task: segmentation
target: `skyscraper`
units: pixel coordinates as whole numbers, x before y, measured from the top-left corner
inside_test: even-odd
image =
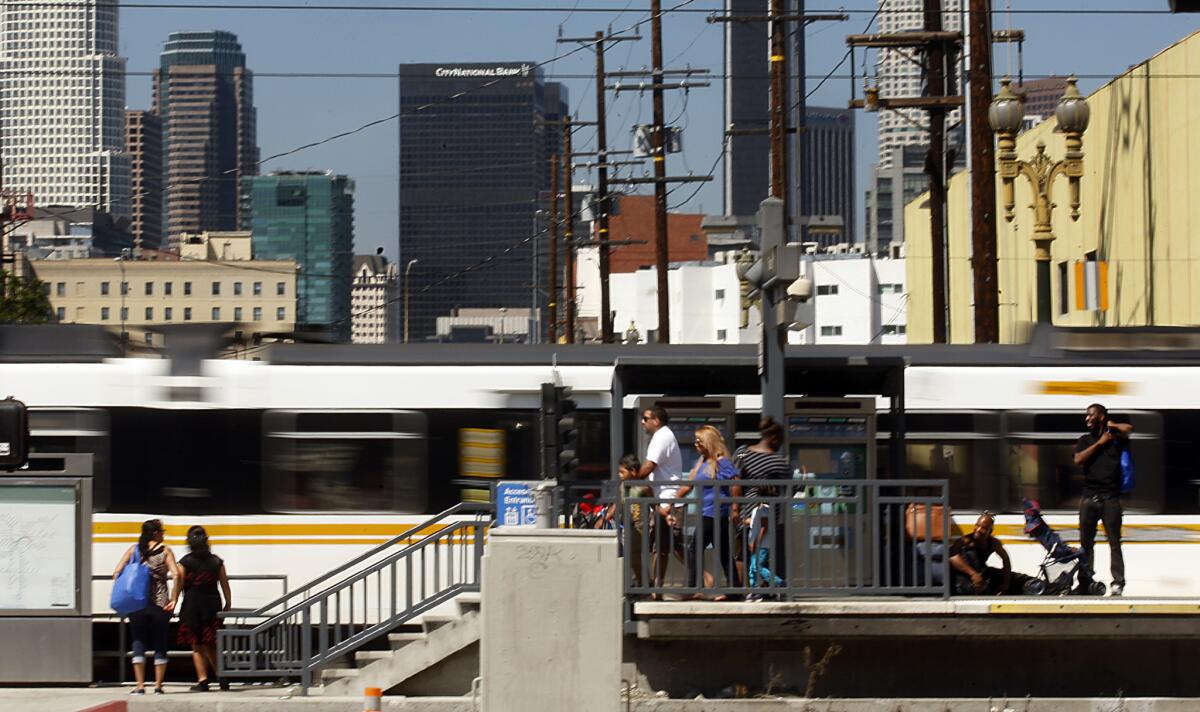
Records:
[[[19,192],[32,192],[37,205],[59,205],[103,210],[120,217],[129,215],[130,165],[125,150],[124,80],[125,60],[118,55],[118,3],[114,0],[65,0],[51,4],[34,0],[10,0],[0,5],[0,60],[4,69],[0,82],[0,132],[5,188]]]
[[[724,210],[727,215],[753,216],[770,191],[770,93],[769,24],[759,21],[725,23],[725,69],[724,92],[726,121],[737,133],[727,138],[724,168]],[[841,216],[844,227],[842,234],[826,241],[853,242],[855,218],[854,117],[851,111],[808,106],[801,98],[801,81],[794,79],[786,83],[789,128],[796,126],[802,108],[806,127],[812,124],[799,139],[790,133],[786,147],[793,216]],[[726,15],[762,18],[769,14],[769,0],[725,0]],[[794,78],[804,74],[804,32],[797,32],[789,49],[790,73]],[[804,14],[804,0],[785,0],[785,13]]]
[[[225,31],[173,32],[165,43],[154,83],[155,110],[163,121],[165,176],[168,187],[166,198],[166,233],[173,243],[180,233],[231,230],[240,225],[239,196],[243,177],[257,174],[256,112],[253,103],[252,73],[246,67],[246,58],[235,34]]]
[[[354,233],[354,184],[348,177],[328,172],[281,172],[243,178],[242,193],[242,229],[252,231],[253,249],[256,259],[295,261],[301,267],[297,279],[297,329],[328,332],[339,341],[349,341],[351,331],[350,310]]]
[[[551,88],[531,63],[418,65],[400,66],[400,257],[398,265],[417,259],[410,273],[410,339],[421,340],[435,333],[437,316],[449,316],[457,308],[544,308],[546,295],[536,287],[545,271],[545,237],[537,234],[546,224],[538,214],[539,201],[550,188],[548,158],[557,145],[552,133],[562,134],[560,127],[536,125],[549,115],[566,113],[566,88]]]
[[[882,169],[890,169],[895,155],[893,149],[909,145],[927,145],[929,141],[927,112],[920,109],[903,109],[894,111],[881,111],[878,115],[878,146],[879,164]],[[879,49],[876,70],[881,98],[896,98],[920,96],[925,91],[922,65],[913,61],[914,52],[913,48]],[[877,0],[881,7],[886,4],[877,19],[878,32],[884,34],[918,31],[924,28],[923,0]],[[944,31],[962,30],[961,15],[962,0],[943,0],[942,22]],[[947,126],[953,126],[958,120],[960,111],[947,112]],[[950,77],[955,75],[955,67],[951,67]]]
[[[162,123],[158,115],[148,111],[130,110],[126,112],[126,149],[131,161],[131,220],[130,231],[133,235],[135,248],[160,249],[162,240],[163,171],[162,150]]]

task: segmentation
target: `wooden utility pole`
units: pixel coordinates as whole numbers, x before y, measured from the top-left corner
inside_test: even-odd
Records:
[[[770,134],[771,196],[784,201],[784,216],[790,216],[787,188],[786,135],[786,74],[787,70],[786,33],[786,23],[783,18],[782,0],[770,0],[770,71],[771,77],[770,100]]]
[[[653,78],[652,101],[653,106],[652,159],[654,167],[655,217],[655,246],[657,281],[658,343],[670,343],[668,214],[666,179],[666,149],[663,86],[664,81],[662,39],[661,0],[651,0],[651,46]]]
[[[929,179],[931,232],[933,311],[933,343],[947,343],[949,314],[948,310],[946,268],[946,195],[945,176],[946,164],[945,107],[935,106],[928,109],[930,145],[926,161],[926,172]],[[947,56],[945,43],[933,41],[926,48],[926,81],[929,95],[936,98],[946,96],[946,78]],[[942,0],[924,0],[924,28],[926,32],[937,33],[942,31]]]
[[[599,242],[598,251],[600,279],[600,313],[601,343],[607,344],[613,342],[613,331],[610,290],[609,215],[608,165],[606,117],[605,60],[605,47],[606,37],[604,32],[597,32],[595,36],[596,76],[596,106],[598,165],[597,176],[597,197],[594,203],[598,212],[597,219],[598,224],[597,237]]]
[[[999,343],[999,313],[995,165],[994,137],[988,121],[988,113],[992,100],[992,59],[991,0],[969,0],[969,43],[970,55],[969,76],[970,130],[971,142],[972,265],[974,282],[975,342],[980,343]]]
[[[564,272],[564,285],[566,293],[564,334],[566,343],[571,344],[575,343],[576,311],[575,251],[574,225],[575,221],[573,202],[572,140],[573,124],[572,117],[568,115],[563,122],[563,164],[565,249]]]
[[[557,343],[558,325],[558,232],[559,218],[559,155],[551,155],[550,162],[551,209],[550,214],[548,260],[548,310],[547,341],[551,344]]]

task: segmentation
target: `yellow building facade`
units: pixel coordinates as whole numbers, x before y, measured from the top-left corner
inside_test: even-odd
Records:
[[[1081,181],[1081,218],[1071,221],[1067,180],[1061,177],[1052,188],[1054,242],[1052,246],[1051,291],[1054,324],[1061,326],[1187,326],[1200,324],[1200,202],[1194,194],[1200,190],[1200,82],[1189,78],[1200,76],[1200,33],[1195,33],[1120,76],[1088,97],[1092,117],[1084,138],[1084,174]],[[997,205],[1000,338],[1003,343],[1025,343],[1035,325],[1037,305],[1031,185],[1023,178],[1017,179],[1014,221],[1005,221],[998,176]],[[970,175],[964,171],[950,180],[948,195],[948,281],[950,312],[950,342],[971,343],[974,339],[970,217]],[[926,194],[905,207],[905,240],[908,292],[908,338],[911,343],[931,343],[933,321],[929,213]],[[1039,142],[1045,142],[1050,159],[1059,160],[1065,154],[1064,138],[1053,118],[1017,137],[1017,157],[1031,161]]]

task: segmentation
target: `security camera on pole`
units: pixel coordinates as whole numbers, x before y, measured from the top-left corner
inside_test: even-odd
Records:
[[[764,413],[783,423],[785,384],[785,352],[788,331],[805,329],[814,323],[813,283],[807,272],[807,263],[801,263],[802,245],[787,242],[784,200],[772,197],[761,202],[757,218],[761,256],[755,263],[746,265],[739,276],[762,294],[761,318],[762,334],[760,343],[759,364]]]

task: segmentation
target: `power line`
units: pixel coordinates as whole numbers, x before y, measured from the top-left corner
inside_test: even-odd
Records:
[[[262,12],[286,11],[380,13],[412,12],[419,13],[445,13],[450,12],[510,14],[522,13],[539,14],[555,13],[600,14],[622,13],[626,10],[616,6],[576,7],[561,5],[510,5],[504,6],[425,4],[362,5],[238,3],[216,2],[208,3],[120,2],[121,10],[229,10]],[[1011,10],[1012,15],[1172,15],[1170,9],[1124,8],[1086,9],[1064,8],[1036,8]],[[42,2],[0,2],[0,7],[27,8],[78,8],[78,4],[53,0]],[[876,8],[833,8],[828,10],[808,9],[813,13],[880,14]],[[724,7],[697,7],[670,11],[691,14],[711,14],[724,12]],[[884,11],[888,14],[915,14],[921,10],[896,9]]]

